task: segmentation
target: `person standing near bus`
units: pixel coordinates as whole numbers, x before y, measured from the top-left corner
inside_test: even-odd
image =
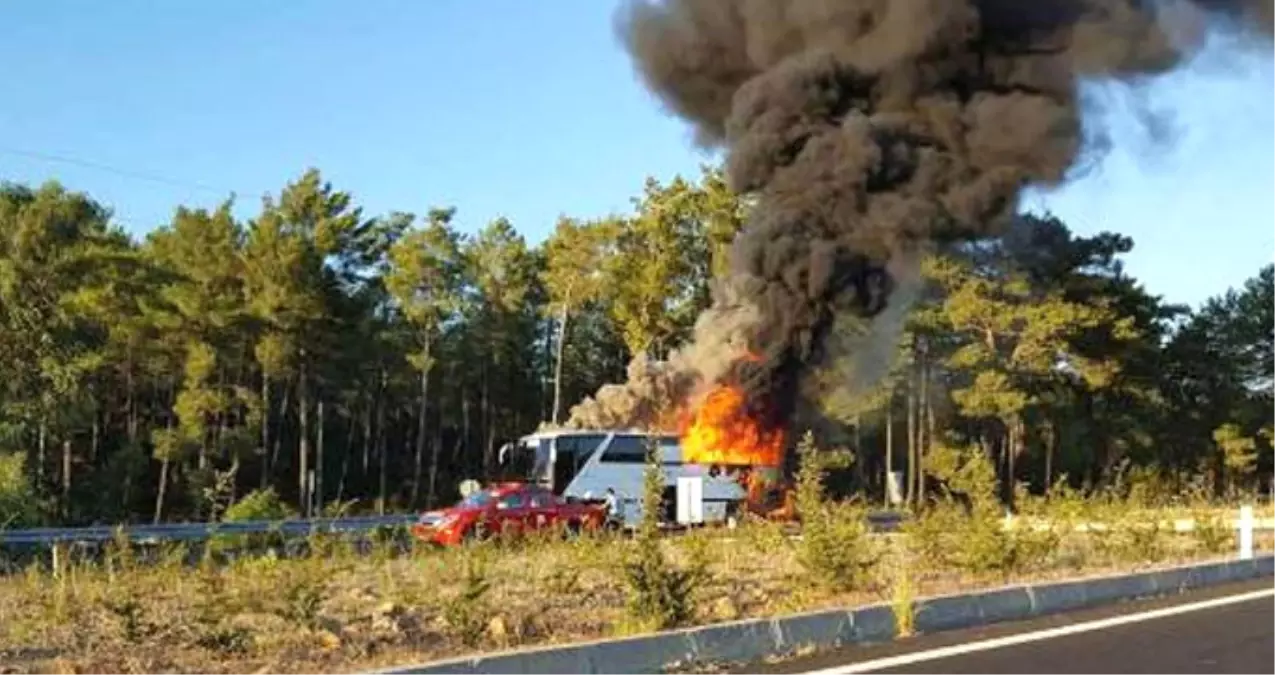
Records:
[[[605,494],[604,502],[607,512],[607,527],[620,527],[624,522],[623,501],[612,487],[608,487]]]

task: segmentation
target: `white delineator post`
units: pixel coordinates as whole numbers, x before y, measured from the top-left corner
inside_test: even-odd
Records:
[[[1248,505],[1240,506],[1239,517],[1239,558],[1243,560],[1253,559],[1254,554],[1253,538],[1254,528],[1253,507]]]

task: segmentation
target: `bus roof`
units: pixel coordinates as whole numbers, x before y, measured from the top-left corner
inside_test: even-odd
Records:
[[[678,434],[666,432],[662,433],[633,429],[552,429],[550,430],[539,431],[523,436],[521,440],[534,440],[555,438],[565,436],[598,435],[608,435],[613,434],[632,435],[652,437],[676,437]]]

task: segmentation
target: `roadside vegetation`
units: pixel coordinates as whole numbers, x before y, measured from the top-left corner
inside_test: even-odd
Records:
[[[377,533],[368,547],[329,537],[287,542],[275,535],[216,536],[208,546],[136,550],[120,543],[96,554],[0,558],[0,670],[168,671],[349,670],[517,645],[563,641],[863,602],[888,602],[906,633],[916,598],[961,588],[1222,556],[1234,548],[1233,507],[1265,491],[1274,474],[1275,264],[1192,309],[1169,303],[1129,275],[1122,260],[1135,242],[1113,230],[1081,235],[1050,214],[1021,214],[1004,233],[927,252],[895,352],[849,360],[860,326],[838,320],[829,363],[811,376],[821,435],[801,442],[796,506],[805,526],[798,540],[772,522],[666,538],[648,521],[630,538],[593,533],[566,541],[544,537],[440,551],[412,546],[402,531]],[[0,182],[0,531],[39,526],[244,520],[420,510],[454,502],[461,481],[494,477],[501,442],[570,418],[573,407],[604,385],[644,374],[690,337],[752,202],[729,190],[721,168],[705,166],[698,176],[644,180],[631,212],[598,219],[562,217],[542,243],[530,241],[506,218],[479,223],[447,206],[374,214],[311,168],[246,213],[229,200],[212,208],[182,207],[142,238],[127,234],[106,204],[52,182],[37,187]],[[900,507],[912,516],[897,536],[870,533],[864,515],[887,502],[888,476],[898,476]],[[843,385],[863,376],[870,360],[879,386],[852,396]],[[1195,518],[1191,533],[1174,533],[1175,518]]]
[[[731,192],[719,167],[706,167],[698,175],[636,179],[633,209],[601,220],[563,217],[540,242],[526,236],[545,223],[480,222],[448,206],[372,214],[317,170],[302,172],[259,205],[227,202],[212,208],[178,207],[143,237],[126,235],[106,204],[52,182],[38,187],[0,182],[0,309],[0,339],[0,528],[217,520],[238,515],[230,507],[257,490],[304,517],[352,503],[354,511],[412,511],[454,502],[460,481],[491,476],[500,443],[571,415],[572,407],[605,385],[645,371],[685,341],[710,299],[713,274],[728,268],[727,245],[749,215],[750,199]],[[1126,473],[1153,472],[1175,493],[1198,477],[1218,496],[1271,482],[1275,265],[1253,270],[1250,279],[1191,309],[1160,299],[1129,274],[1122,261],[1135,244],[1118,229],[1082,235],[1050,214],[1023,214],[1005,234],[938,250],[926,257],[896,353],[873,355],[886,372],[879,389],[851,398],[833,384],[858,376],[855,363],[828,363],[818,403],[831,421],[819,442],[853,448],[853,464],[830,471],[829,492],[883,499],[887,470],[902,473],[903,497],[915,507],[929,500],[933,487],[922,469],[951,433],[960,444],[979,446],[992,462],[1003,502],[1019,481],[1039,495],[1066,473],[1073,488],[1104,489]],[[837,331],[847,354],[856,328],[846,324]]]
[[[924,596],[964,589],[1117,570],[1143,569],[1235,554],[1236,537],[1222,520],[1234,517],[1234,508],[1197,495],[1158,503],[1138,483],[1087,495],[1060,487],[1041,497],[1021,495],[1017,525],[1005,530],[986,456],[967,448],[948,448],[947,466],[935,467],[936,495],[896,536],[870,535],[864,505],[825,497],[826,457],[803,441],[798,500],[803,537],[786,537],[777,524],[747,521],[737,529],[696,530],[677,536],[661,536],[649,518],[631,538],[596,532],[565,540],[546,533],[446,550],[415,547],[403,552],[401,540],[385,539],[363,552],[341,539],[313,537],[302,556],[284,557],[263,548],[231,559],[212,547],[197,552],[177,545],[145,558],[118,542],[94,558],[63,556],[55,569],[44,559],[0,577],[0,660],[7,672],[332,671],[381,667],[492,649],[577,640],[836,606],[883,603],[893,608],[901,633],[911,632],[913,602]],[[1193,517],[1205,526],[1174,534],[1171,519]],[[645,498],[648,514],[660,499],[659,481],[651,479]],[[1076,531],[1077,525],[1105,523],[1109,530]],[[1264,533],[1257,539],[1260,550],[1272,551],[1271,537]]]

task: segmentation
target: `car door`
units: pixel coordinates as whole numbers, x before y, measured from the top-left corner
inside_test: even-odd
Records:
[[[516,535],[526,530],[529,510],[528,497],[527,492],[519,490],[505,494],[497,501],[495,515],[499,532],[508,535]]]
[[[527,529],[538,530],[555,526],[559,520],[558,508],[552,493],[546,490],[536,490],[530,494]]]

